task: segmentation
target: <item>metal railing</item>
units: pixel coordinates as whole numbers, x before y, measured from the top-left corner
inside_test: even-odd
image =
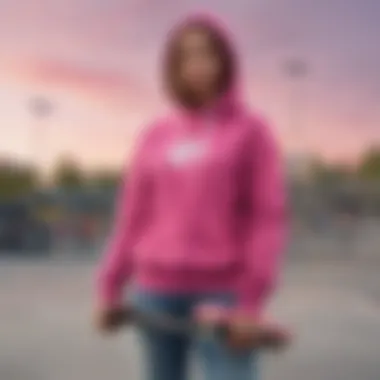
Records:
[[[312,187],[308,185],[293,187],[290,192],[291,214],[291,239],[289,247],[289,257],[344,257],[351,258],[359,255],[380,258],[380,192],[378,188],[366,188],[366,192],[347,192],[347,187],[340,185],[323,188]],[[98,207],[95,199],[94,206],[83,210],[74,206],[67,207],[62,203],[52,212],[39,213],[39,203],[29,204],[27,215],[15,211],[8,210],[6,215],[0,211],[0,251],[15,256],[41,255],[45,256],[64,255],[96,255],[104,245],[112,220],[114,194],[110,194],[98,198],[103,207]]]

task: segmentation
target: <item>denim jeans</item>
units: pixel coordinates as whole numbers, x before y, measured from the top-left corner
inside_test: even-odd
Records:
[[[192,338],[147,327],[139,329],[142,338],[145,357],[146,380],[186,380],[188,376],[188,366],[190,353],[194,350],[199,359],[205,380],[258,380],[257,365],[257,352],[240,352],[230,349],[221,341],[215,337],[203,338]],[[233,305],[233,297],[225,294],[215,294],[198,296],[192,295],[177,295],[159,294],[139,288],[132,293],[132,300],[134,307],[140,310],[150,312],[165,313],[178,318],[190,318],[191,312],[198,304],[208,302],[225,306]]]

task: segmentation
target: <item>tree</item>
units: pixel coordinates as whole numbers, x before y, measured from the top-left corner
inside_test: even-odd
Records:
[[[317,158],[315,158],[310,164],[309,171],[311,179],[314,182],[319,182],[324,180],[328,174],[328,167],[326,163],[321,160]]]
[[[36,170],[32,167],[14,164],[10,162],[5,162],[0,165],[0,199],[4,200],[8,200],[13,199],[24,196],[33,191],[37,187],[38,183],[38,178]]]
[[[120,183],[121,175],[120,171],[114,170],[108,170],[104,169],[94,172],[90,177],[89,182],[91,186],[94,186],[98,188],[107,189],[112,189],[116,188],[119,184]]]
[[[314,183],[323,184],[333,184],[341,182],[341,181],[349,179],[352,175],[351,169],[343,165],[331,164],[326,163],[321,160],[315,159],[310,166],[310,174],[311,178]]]
[[[369,150],[364,155],[359,165],[358,170],[358,178],[366,180],[380,180],[380,147],[374,147]]]
[[[84,174],[78,163],[73,159],[69,157],[62,157],[58,162],[55,168],[53,175],[53,182],[57,187],[68,190],[76,189],[82,187],[84,184]]]

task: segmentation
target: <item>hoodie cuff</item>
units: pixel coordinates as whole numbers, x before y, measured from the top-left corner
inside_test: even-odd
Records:
[[[268,294],[270,290],[263,284],[254,284],[243,282],[238,285],[237,294],[237,303],[234,311],[238,314],[248,315],[252,315],[256,317],[260,317],[264,314]]]
[[[122,306],[123,293],[122,289],[115,285],[110,283],[104,278],[100,277],[97,284],[96,289],[96,293],[95,295],[97,304],[102,308],[110,308]]]
[[[113,295],[107,294],[103,294],[98,297],[98,304],[103,308],[112,308],[121,307],[122,305],[121,297],[119,295],[111,294]]]

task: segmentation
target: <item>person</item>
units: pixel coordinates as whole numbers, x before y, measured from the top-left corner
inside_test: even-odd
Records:
[[[191,16],[173,29],[169,37],[164,56],[164,83],[174,105],[173,113],[154,121],[141,134],[117,206],[117,214],[113,233],[98,272],[97,283],[96,326],[102,331],[110,331],[114,328],[112,316],[126,301],[142,311],[162,313],[181,318],[189,318],[209,308],[218,307],[233,316],[229,343],[214,338],[196,340],[150,328],[141,328],[147,362],[147,377],[152,380],[185,380],[190,348],[195,347],[203,364],[206,380],[246,380],[258,377],[258,355],[245,334],[247,321],[261,318],[278,275],[286,230],[286,201],[279,150],[266,123],[258,116],[251,112],[239,95],[237,58],[230,40],[221,24],[206,16]],[[131,284],[131,298],[123,299],[123,290],[126,283]]]

